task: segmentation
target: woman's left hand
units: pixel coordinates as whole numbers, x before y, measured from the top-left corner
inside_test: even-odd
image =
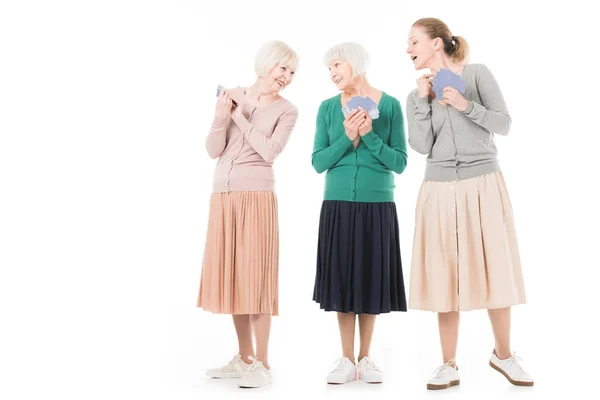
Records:
[[[464,112],[467,108],[468,102],[458,90],[452,87],[448,86],[443,89],[443,100],[448,104],[449,104],[459,111]]]
[[[359,134],[361,137],[364,136],[372,130],[372,120],[368,113],[361,107],[358,108],[363,111],[364,111],[365,115],[365,119],[359,127]]]

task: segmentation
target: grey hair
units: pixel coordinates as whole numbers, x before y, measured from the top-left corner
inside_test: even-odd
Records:
[[[255,71],[258,76],[265,78],[277,64],[287,67],[293,71],[297,69],[299,61],[297,53],[284,43],[280,41],[270,41],[263,45],[258,52],[255,61]]]
[[[339,59],[345,60],[349,62],[352,68],[354,77],[362,73],[366,73],[369,62],[369,56],[365,49],[358,43],[346,42],[337,45],[329,49],[324,56],[324,62],[326,66],[330,65],[332,61]]]

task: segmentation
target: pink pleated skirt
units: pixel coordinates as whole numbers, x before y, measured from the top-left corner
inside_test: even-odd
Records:
[[[524,284],[511,204],[502,172],[495,172],[468,179],[449,182],[424,181],[422,185],[417,200],[410,283],[409,308],[439,312],[460,311],[509,307],[526,302]]]
[[[278,264],[279,246],[277,201],[275,193],[271,191],[215,193],[211,196],[208,227],[197,306],[207,311],[225,314],[267,314],[278,315]]]

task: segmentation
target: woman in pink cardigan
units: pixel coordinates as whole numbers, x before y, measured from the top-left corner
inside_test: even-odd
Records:
[[[298,55],[283,42],[269,42],[262,47],[257,56],[255,66],[258,80],[251,86],[222,91],[218,97],[214,120],[206,142],[207,151],[211,158],[218,158],[213,184],[206,244],[197,306],[214,313],[232,314],[240,351],[225,367],[207,370],[207,375],[216,378],[241,378],[240,387],[260,387],[273,383],[268,362],[268,344],[272,315],[278,315],[278,225],[277,200],[274,190],[274,175],[272,165],[285,146],[296,122],[298,109],[278,93],[292,82],[298,61]],[[253,331],[256,342],[256,353],[253,344]]]

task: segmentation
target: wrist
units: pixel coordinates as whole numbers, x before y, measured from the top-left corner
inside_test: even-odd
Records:
[[[470,113],[473,109],[474,107],[474,103],[471,101],[467,101],[466,105],[465,106],[464,110],[461,111],[466,114]]]
[[[429,104],[430,98],[429,96],[425,97],[419,97],[417,94],[414,98],[415,104]]]

